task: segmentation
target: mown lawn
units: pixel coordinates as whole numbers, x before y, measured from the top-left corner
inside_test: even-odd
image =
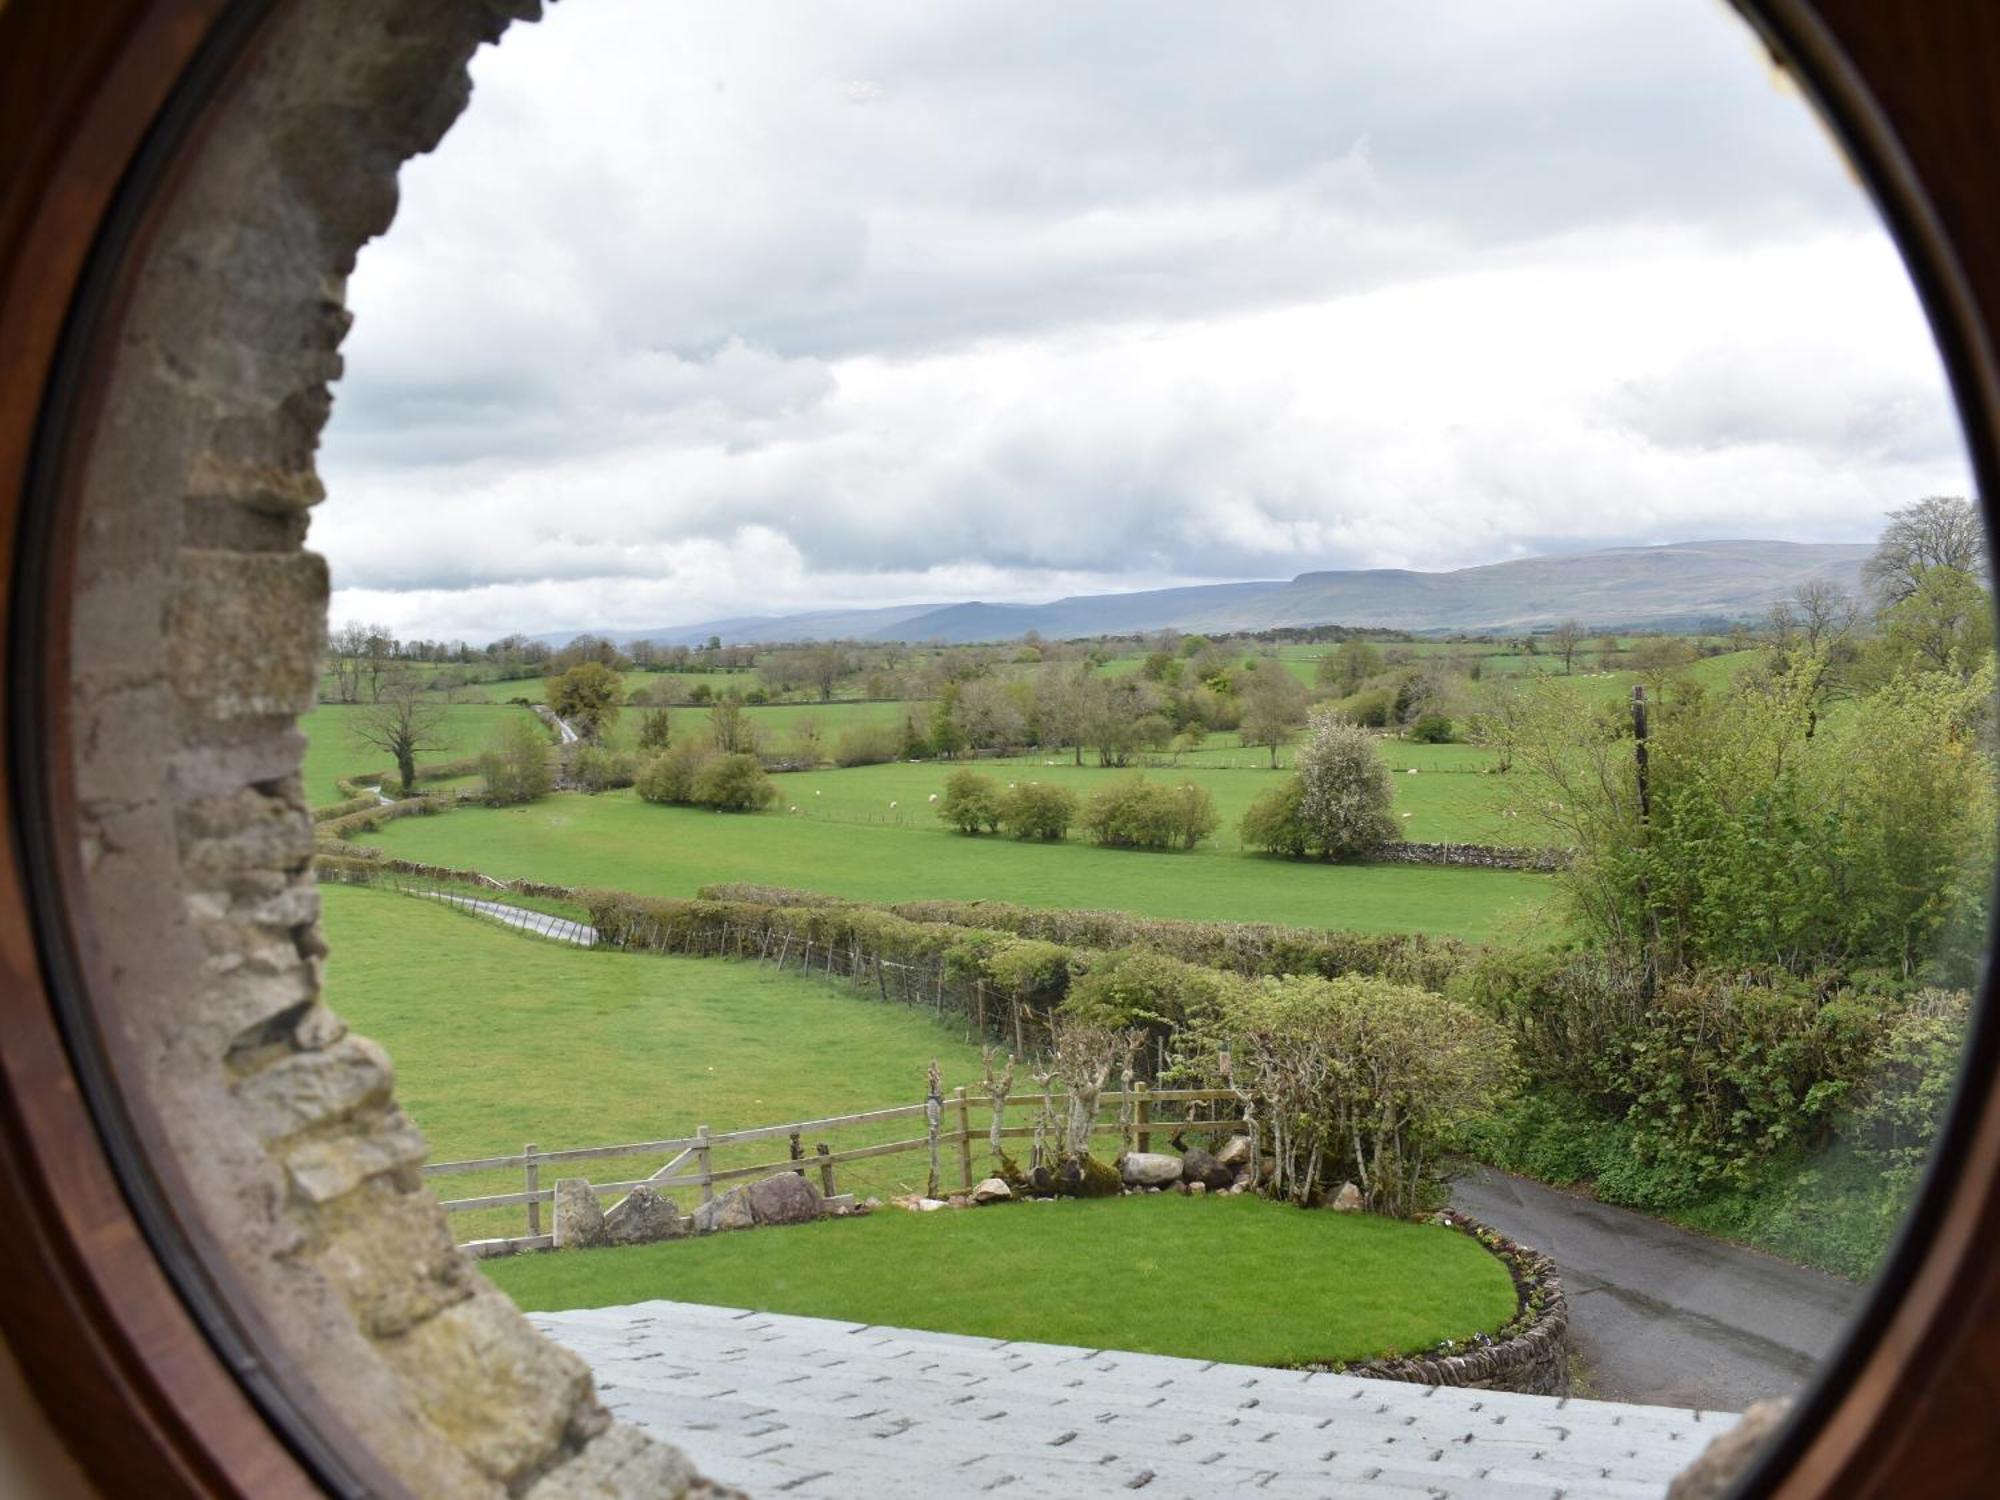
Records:
[[[999,837],[969,838],[944,829],[926,810],[905,824],[838,821],[784,811],[841,773],[782,777],[779,811],[745,816],[647,804],[628,791],[589,797],[570,793],[514,809],[464,808],[441,817],[399,820],[366,838],[392,855],[515,877],[681,898],[714,881],[742,881],[809,888],[861,900],[990,899],[1047,907],[1115,909],[1171,918],[1272,922],[1358,931],[1422,931],[1481,939],[1534,916],[1552,894],[1547,876],[1475,869],[1288,862],[1215,849],[1170,853],[1102,849],[1074,839],[1062,845],[1027,844]],[[938,767],[882,769],[916,769],[942,780]]]
[[[659,1298],[993,1337],[1271,1365],[1365,1359],[1498,1329],[1515,1313],[1514,1287],[1504,1266],[1468,1237],[1438,1226],[1291,1208],[1252,1198],[1195,1199],[1165,1194],[1087,1202],[1015,1203],[918,1215],[891,1209],[865,1217],[630,1248],[525,1256],[486,1264],[487,1273],[526,1310],[605,1306]]]
[[[705,1122],[718,1131],[921,1102],[929,1060],[940,1059],[947,1086],[980,1082],[978,1049],[926,1012],[883,1003],[841,985],[747,963],[590,952],[523,935],[450,908],[384,890],[323,886],[330,1002],[360,1032],[384,1043],[397,1064],[399,1098],[429,1137],[433,1161],[515,1153],[530,1141],[547,1150],[684,1136]],[[866,1193],[921,1187],[926,1165],[921,1153],[843,1166],[840,1185]],[[520,1191],[522,1175],[506,1171],[440,1178],[435,1184],[447,1199]],[[523,1233],[521,1208],[456,1215],[459,1238]],[[629,1157],[567,1168],[600,1181],[635,1180],[664,1162]],[[829,1142],[835,1149],[921,1135],[920,1121],[850,1131]],[[747,1165],[787,1155],[783,1140],[716,1151],[716,1166]]]

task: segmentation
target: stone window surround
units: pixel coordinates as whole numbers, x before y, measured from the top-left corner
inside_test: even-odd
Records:
[[[442,1212],[417,1173],[425,1141],[396,1103],[389,1057],[322,1003],[322,939],[297,717],[313,705],[325,632],[327,566],[304,546],[309,509],[324,496],[313,462],[348,324],[343,287],[360,247],[390,224],[401,162],[433,147],[470,98],[469,57],[513,21],[537,18],[540,0],[276,0],[204,110],[167,192],[157,198],[97,347],[110,353],[88,422],[86,458],[57,556],[68,550],[67,733],[74,827],[64,830],[83,978],[112,1031],[105,1041],[123,1108],[153,1149],[187,1241],[225,1267],[247,1340],[310,1390],[291,1392],[312,1423],[346,1429],[322,1456],[356,1458],[350,1482],[447,1500],[713,1494],[678,1451],[610,1420],[581,1361],[541,1337],[454,1245]]]

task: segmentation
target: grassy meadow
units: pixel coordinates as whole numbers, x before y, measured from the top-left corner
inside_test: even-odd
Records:
[[[737,881],[804,887],[862,900],[989,899],[1046,907],[1109,908],[1162,917],[1293,924],[1369,932],[1420,931],[1480,939],[1535,916],[1550,892],[1548,878],[1528,873],[1441,867],[1297,863],[1212,848],[1166,853],[1098,848],[1075,838],[1058,846],[958,835],[925,812],[904,822],[849,822],[777,811],[743,816],[645,803],[629,790],[594,796],[560,794],[520,808],[464,808],[443,817],[400,819],[365,838],[392,856],[566,884],[601,886],[660,896],[690,896],[705,883]],[[810,775],[780,778],[786,796],[795,783],[809,791]],[[822,774],[826,786],[856,772]],[[940,767],[918,768],[942,780]]]
[[[448,907],[378,888],[323,887],[328,999],[359,1031],[384,1043],[396,1061],[398,1098],[429,1138],[433,1161],[508,1154],[531,1142],[546,1151],[681,1136],[706,1123],[718,1131],[920,1102],[929,1061],[939,1059],[948,1086],[980,1081],[979,1049],[928,1013],[861,997],[838,984],[754,964],[582,950],[515,932]],[[855,1163],[841,1171],[841,1190],[882,1193],[923,1187],[924,1158],[919,1154]],[[520,1191],[521,1173],[502,1171],[436,1179],[441,1198]],[[457,1214],[453,1226],[460,1239],[523,1233],[521,1208]],[[665,1164],[656,1158],[591,1162],[576,1169],[601,1181],[633,1180]],[[717,1149],[718,1169],[784,1157],[783,1141]],[[921,1134],[903,1121],[842,1133],[835,1149]]]

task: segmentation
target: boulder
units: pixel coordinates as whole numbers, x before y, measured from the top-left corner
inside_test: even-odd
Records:
[[[971,1194],[971,1199],[974,1204],[982,1205],[1011,1199],[1013,1195],[1011,1190],[1003,1180],[997,1177],[990,1177],[976,1184]]]
[[[607,1243],[605,1220],[598,1198],[586,1179],[558,1179],[554,1191],[553,1240],[557,1249],[597,1247]]]
[[[1188,1190],[1191,1196],[1204,1196],[1207,1192],[1207,1185],[1199,1180],[1188,1185]]]
[[[813,1222],[822,1216],[823,1205],[820,1193],[807,1179],[792,1172],[785,1172],[757,1182],[743,1190],[754,1222],[759,1225],[781,1225]]]
[[[617,1245],[649,1243],[683,1237],[689,1232],[689,1226],[672,1201],[663,1197],[651,1187],[640,1186],[603,1216],[603,1222],[608,1242]]]
[[[1171,1154],[1128,1152],[1120,1159],[1119,1166],[1123,1181],[1134,1186],[1152,1187],[1163,1186],[1179,1181],[1182,1173],[1182,1159]]]
[[[1222,1163],[1218,1157],[1196,1146],[1185,1152],[1182,1159],[1181,1179],[1191,1184],[1199,1183],[1208,1188],[1220,1188],[1228,1186],[1234,1179],[1234,1169]]]
[[[1353,1182],[1344,1182],[1331,1199],[1328,1206],[1338,1213],[1359,1213],[1362,1209],[1362,1195]]]
[[[1231,1138],[1216,1155],[1216,1160],[1227,1168],[1247,1167],[1251,1158],[1251,1139],[1247,1136],[1239,1135]]]
[[[697,1234],[707,1234],[721,1231],[752,1228],[756,1223],[743,1189],[735,1189],[697,1207],[692,1219],[692,1229]]]

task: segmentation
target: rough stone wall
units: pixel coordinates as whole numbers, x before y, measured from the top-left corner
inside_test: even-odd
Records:
[[[1497,1341],[1454,1352],[1372,1362],[1347,1367],[1344,1373],[1397,1381],[1563,1397],[1570,1395],[1570,1343],[1566,1296],[1553,1262],[1539,1252],[1514,1242],[1461,1214],[1446,1210],[1437,1220],[1476,1238],[1504,1262],[1513,1277],[1522,1312]]]
[[[313,461],[346,326],[342,287],[360,246],[390,223],[400,162],[432,147],[469,99],[468,58],[513,20],[535,17],[539,0],[288,0],[271,19],[251,67],[221,103],[149,246],[124,315],[82,492],[69,681],[86,961],[129,1061],[120,1086],[178,1164],[190,1231],[228,1260],[267,1336],[411,1492],[426,1497],[675,1496],[705,1490],[678,1452],[611,1423],[581,1362],[540,1338],[458,1250],[417,1169],[426,1145],[395,1101],[390,1059],[324,1006],[312,826],[299,775],[303,743],[294,718],[313,703],[328,586],[324,561],[303,548],[309,509],[323,496]]]
[[[1558,849],[1444,843],[1392,842],[1379,845],[1368,857],[1374,862],[1460,866],[1552,872],[1567,868],[1572,861],[1569,851]]]

